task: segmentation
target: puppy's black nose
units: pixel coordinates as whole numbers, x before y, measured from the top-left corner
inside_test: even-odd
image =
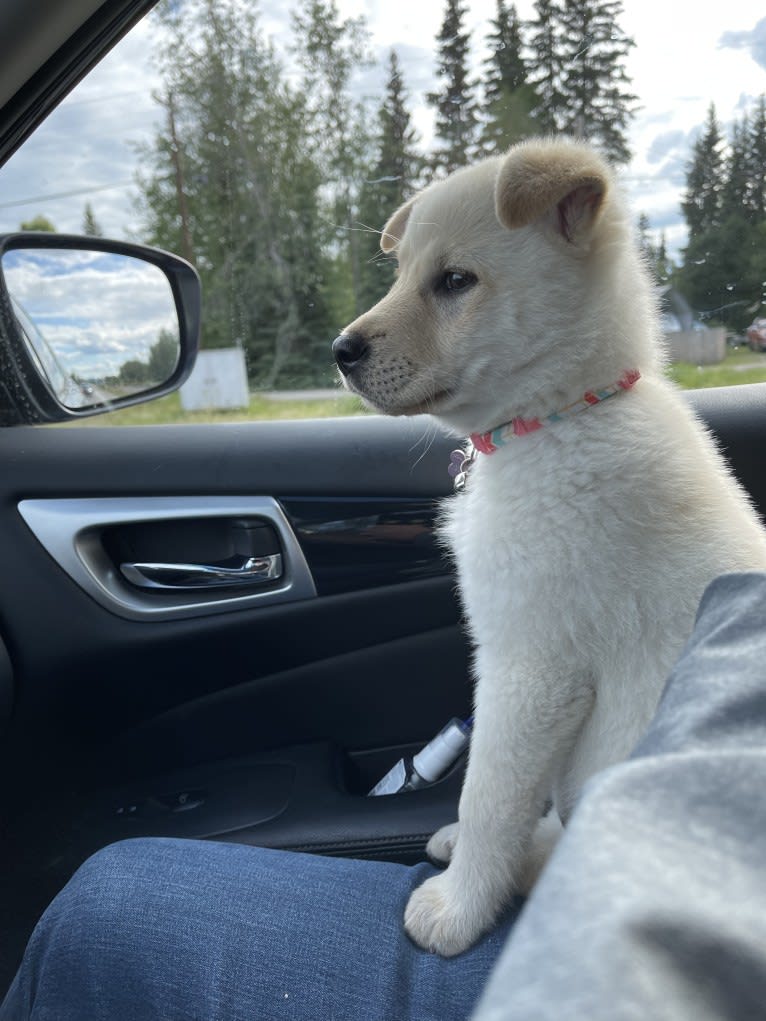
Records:
[[[332,351],[339,369],[344,375],[348,375],[358,364],[364,360],[368,353],[368,345],[364,336],[358,333],[341,334],[332,344]]]

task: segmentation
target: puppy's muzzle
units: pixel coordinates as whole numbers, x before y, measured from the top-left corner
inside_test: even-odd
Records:
[[[343,334],[336,338],[332,345],[332,351],[339,369],[343,375],[347,376],[367,358],[369,353],[369,346],[364,336],[358,333]]]

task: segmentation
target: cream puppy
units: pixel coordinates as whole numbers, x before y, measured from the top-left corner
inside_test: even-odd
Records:
[[[444,507],[442,533],[456,560],[460,592],[475,649],[475,725],[457,823],[434,834],[427,849],[450,866],[412,893],[404,923],[415,943],[444,955],[459,954],[489,929],[512,894],[528,888],[541,864],[553,821],[539,822],[550,798],[557,817],[565,822],[587,777],[628,755],[653,715],[664,681],[690,633],[703,589],[719,573],[766,568],[766,539],[760,522],[706,431],[665,377],[651,284],[632,240],[630,220],[607,165],[588,146],[566,141],[534,140],[435,183],[398,210],[383,230],[382,249],[398,255],[399,275],[388,295],[346,329],[333,348],[346,385],[381,412],[398,415],[429,412],[489,453],[477,453],[462,491]]]

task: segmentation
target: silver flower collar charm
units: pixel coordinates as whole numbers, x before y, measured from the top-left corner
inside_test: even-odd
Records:
[[[476,458],[477,452],[474,446],[471,444],[467,450],[457,449],[451,452],[448,471],[454,482],[454,488],[456,492],[461,492],[465,485],[468,471]]]

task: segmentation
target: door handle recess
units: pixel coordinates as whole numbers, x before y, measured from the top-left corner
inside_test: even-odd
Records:
[[[128,620],[151,621],[178,620],[290,603],[318,597],[314,581],[302,549],[283,509],[273,497],[247,495],[203,496],[85,498],[25,500],[17,504],[20,515],[44,548],[75,583],[104,608]],[[125,552],[114,557],[105,550],[103,539],[104,529],[141,526],[170,521],[191,522],[223,518],[262,522],[273,529],[278,541],[268,548],[231,545],[217,553],[195,556],[192,542],[188,553],[173,549],[164,554],[161,542],[154,552]],[[281,562],[274,562],[275,578],[265,578],[246,584],[231,584],[231,577],[215,585],[186,588],[184,582],[162,589],[142,583],[132,584],[118,566],[124,562],[135,564],[169,562],[172,570],[189,563],[196,584],[199,567],[212,567],[214,572],[237,566],[237,561],[227,556],[228,550],[239,551],[242,559],[264,560],[276,550],[281,554]],[[155,579],[164,584],[168,577]]]
[[[219,564],[141,562],[125,562],[120,564],[120,569],[124,577],[134,585],[145,589],[160,590],[186,590],[236,586],[240,587],[265,585],[282,577],[282,557],[279,552],[268,556],[240,557],[238,564],[231,561]]]

